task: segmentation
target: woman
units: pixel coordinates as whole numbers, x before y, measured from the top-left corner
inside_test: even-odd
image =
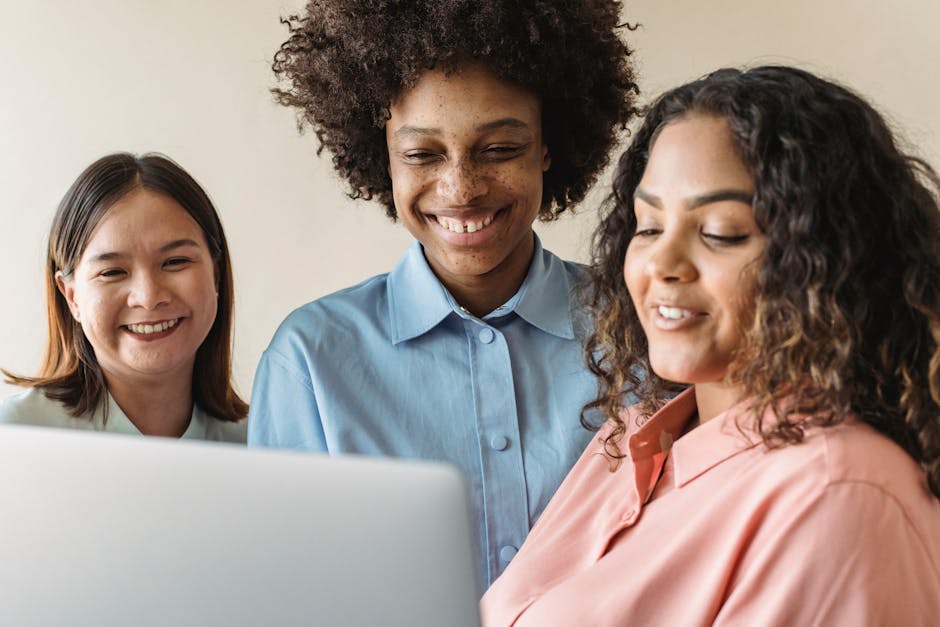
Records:
[[[659,97],[620,162],[613,196],[595,241],[594,299],[597,327],[587,349],[604,389],[593,405],[602,408],[608,419],[563,483],[519,554],[482,600],[485,625],[935,625],[940,618],[940,217],[937,176],[926,164],[900,152],[884,120],[856,94],[798,69],[762,66],[748,71],[722,70]],[[641,402],[623,411],[624,393],[636,394]],[[668,403],[662,400],[682,385],[691,386]]]
[[[631,118],[634,87],[628,49],[621,39],[619,1],[550,3],[512,0],[452,0],[386,1],[312,0],[302,16],[290,19],[290,36],[275,57],[274,69],[283,82],[279,102],[297,108],[304,123],[313,129],[355,198],[376,199],[392,219],[399,219],[416,240],[393,270],[298,308],[280,325],[255,374],[248,444],[323,452],[369,454],[451,461],[467,476],[476,522],[479,584],[483,590],[506,566],[590,436],[566,418],[596,395],[596,384],[580,358],[586,318],[574,299],[574,288],[584,269],[543,249],[531,226],[536,219],[549,220],[581,201],[605,163],[620,128]]]
[[[220,220],[208,196],[192,177],[168,158],[154,154],[139,156],[118,152],[95,161],[77,178],[59,205],[50,233],[46,270],[48,333],[46,353],[39,374],[32,378],[7,373],[8,381],[30,389],[0,404],[0,422],[185,438],[244,441],[244,431],[236,423],[246,416],[248,407],[231,387],[231,339],[233,291],[229,252]]]

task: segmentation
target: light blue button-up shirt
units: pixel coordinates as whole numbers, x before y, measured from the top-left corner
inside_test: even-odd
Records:
[[[586,314],[575,306],[575,282],[585,274],[583,268],[545,251],[536,237],[533,260],[521,288],[507,303],[480,319],[463,310],[431,271],[416,241],[391,273],[381,275],[298,308],[282,323],[261,360],[255,376],[249,419],[249,445],[450,461],[464,472],[470,489],[471,508],[477,519],[477,565],[481,590],[485,590],[510,562],[533,524],[592,436],[579,422],[580,407],[594,398],[598,386],[582,361],[581,344],[587,330]]]

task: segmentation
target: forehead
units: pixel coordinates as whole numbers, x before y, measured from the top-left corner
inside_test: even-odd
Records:
[[[415,84],[406,89],[395,98],[390,107],[391,118],[389,124],[393,126],[406,125],[442,129],[469,124],[479,124],[487,121],[504,118],[516,118],[537,130],[541,123],[541,107],[539,99],[535,93],[517,84],[501,79],[485,66],[479,63],[467,63],[458,67],[456,71],[449,73],[437,68],[428,70],[421,74]]]
[[[719,188],[753,190],[753,178],[739,156],[727,120],[722,117],[694,114],[669,123],[662,128],[653,143],[640,186],[650,191],[686,195]]]
[[[178,239],[192,239],[201,245],[205,245],[205,238],[201,228],[192,216],[174,199],[164,194],[143,188],[137,188],[124,195],[107,210],[95,227],[86,245],[82,258],[92,253],[115,252],[128,253],[135,250],[157,247]]]

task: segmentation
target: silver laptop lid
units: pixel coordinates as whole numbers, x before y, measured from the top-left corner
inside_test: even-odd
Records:
[[[465,486],[457,471],[445,465],[348,457],[333,458],[280,451],[254,450],[216,443],[182,441],[0,425],[0,625],[126,626],[131,625],[280,625],[454,627],[479,625]]]

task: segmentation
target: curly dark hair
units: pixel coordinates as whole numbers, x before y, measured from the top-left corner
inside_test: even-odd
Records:
[[[450,73],[467,60],[480,61],[497,76],[533,91],[541,100],[543,135],[552,156],[550,169],[545,173],[540,219],[549,220],[581,201],[608,159],[619,132],[633,116],[637,88],[627,46],[619,36],[621,3],[615,0],[582,0],[559,3],[540,0],[309,0],[303,15],[286,18],[290,35],[277,52],[272,67],[285,88],[272,90],[280,104],[299,108],[298,126],[311,126],[323,147],[331,152],[335,169],[350,183],[350,198],[378,199],[392,219],[396,219],[384,126],[394,97],[414,84],[423,72],[436,66]]]
[[[754,311],[746,322],[742,345],[729,369],[729,377],[756,400],[755,427],[769,447],[801,441],[805,424],[833,425],[852,413],[895,441],[925,468],[931,492],[940,497],[940,218],[938,174],[925,162],[902,151],[882,116],[854,92],[802,70],[786,67],[759,67],[745,71],[723,69],[665,93],[652,104],[639,131],[622,157],[593,244],[591,302],[597,325],[585,348],[590,367],[601,380],[601,393],[588,408],[599,408],[615,425],[605,449],[613,462],[622,457],[618,444],[626,429],[619,415],[628,393],[636,395],[645,414],[654,411],[677,385],[658,378],[649,365],[646,340],[623,279],[625,253],[636,228],[633,195],[643,175],[653,143],[664,125],[695,113],[726,118],[734,143],[755,184],[754,209],[756,223],[766,238],[766,248],[758,261]],[[768,407],[779,414],[780,423],[765,424],[761,417]]]

